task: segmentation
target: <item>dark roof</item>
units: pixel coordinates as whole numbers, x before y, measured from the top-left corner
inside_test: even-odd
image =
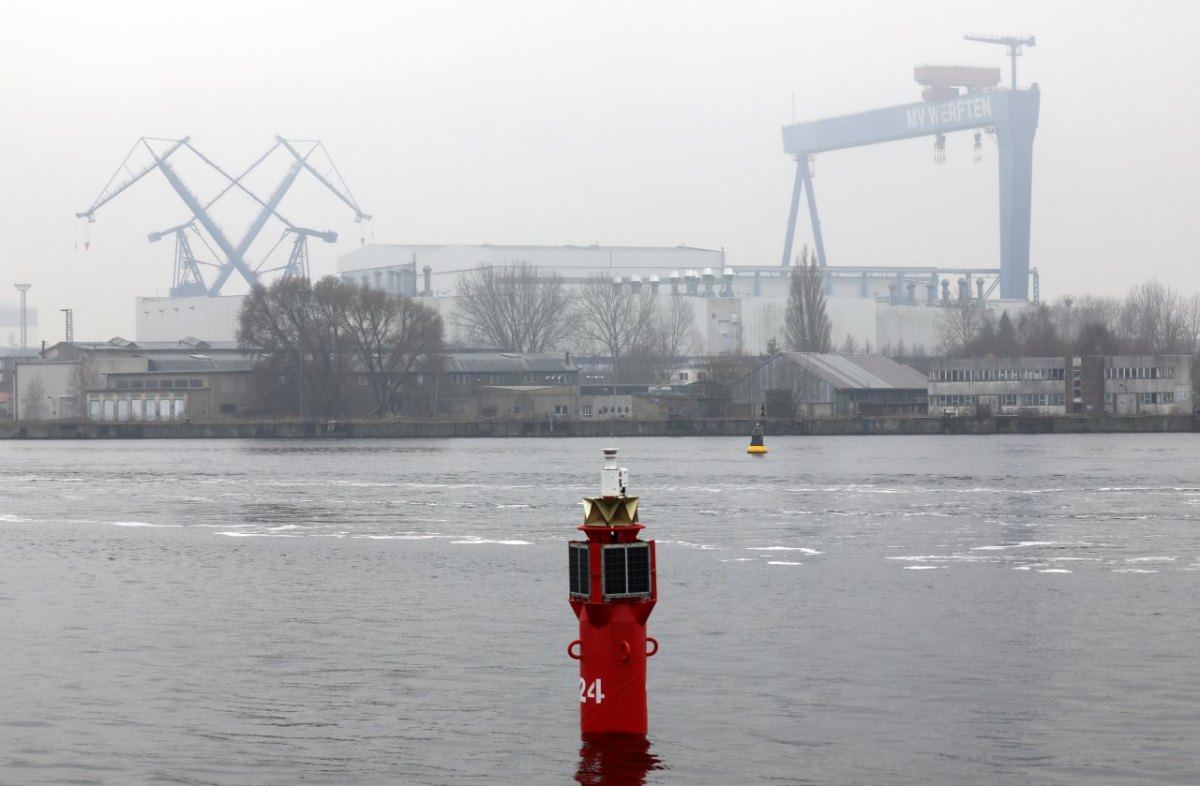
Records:
[[[467,352],[469,353],[448,353],[442,356],[443,370],[448,373],[519,373],[524,372],[547,373],[573,373],[579,371],[579,367],[563,353]]]
[[[880,355],[857,354],[787,353],[785,357],[818,375],[824,381],[838,390],[869,389],[926,389],[928,380],[925,375],[886,356]]]
[[[141,375],[148,373],[244,372],[253,370],[256,356],[246,353],[235,355],[224,354],[213,357],[201,352],[193,354],[182,353],[174,354],[157,354],[147,359],[147,370],[142,372],[110,372],[108,376]]]

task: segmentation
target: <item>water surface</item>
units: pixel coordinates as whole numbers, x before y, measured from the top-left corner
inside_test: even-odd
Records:
[[[648,625],[662,649],[650,662],[649,748],[605,754],[579,743],[576,664],[564,653],[577,628],[566,599],[566,547],[581,516],[579,498],[598,489],[601,440],[5,442],[0,450],[0,784],[328,784],[633,783],[664,784],[1195,783],[1200,767],[1200,620],[1194,603],[1200,574],[1200,450],[1193,434],[957,437],[771,438],[765,459],[746,456],[744,439],[632,439],[618,441],[647,530],[658,541],[660,601]]]

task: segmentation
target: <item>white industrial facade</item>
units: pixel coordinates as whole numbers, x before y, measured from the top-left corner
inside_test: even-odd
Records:
[[[345,281],[400,294],[422,297],[444,317],[449,342],[468,343],[453,322],[458,277],[483,265],[501,266],[522,263],[557,272],[569,284],[580,284],[596,276],[621,280],[622,287],[655,286],[663,295],[676,290],[694,302],[700,346],[695,348],[696,354],[766,353],[772,340],[783,347],[783,325],[792,268],[778,267],[725,267],[724,251],[688,247],[368,244],[338,259],[337,274]],[[829,268],[826,303],[834,349],[842,348],[849,336],[860,349],[938,352],[943,342],[946,308],[957,308],[964,301],[984,306],[994,314],[1007,309],[1013,319],[1028,305],[1022,301],[980,300],[982,278],[962,279],[951,289],[947,278],[939,289],[937,274],[924,271],[912,274]],[[136,303],[135,341],[178,341],[192,336],[208,341],[236,341],[238,315],[245,296],[139,297]]]
[[[190,297],[140,297],[136,299],[135,342],[178,342],[193,337],[209,342],[236,342],[238,317],[245,295],[211,297],[202,295]]]

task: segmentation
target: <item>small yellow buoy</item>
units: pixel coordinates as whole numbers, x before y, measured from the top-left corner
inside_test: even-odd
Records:
[[[762,455],[767,453],[767,449],[764,443],[763,435],[763,431],[760,424],[756,423],[752,431],[751,442],[747,449],[747,454],[758,455]]]

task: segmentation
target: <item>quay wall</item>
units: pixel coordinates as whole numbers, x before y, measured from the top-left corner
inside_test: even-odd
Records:
[[[374,420],[302,421],[298,420],[167,423],[13,422],[0,424],[0,439],[220,439],[471,438],[567,437],[708,436],[747,436],[755,422],[742,419],[590,421],[580,420],[478,420],[472,421]],[[1199,430],[1196,415],[1133,415],[1129,416],[1054,416],[1038,417],[996,416],[961,418],[929,417],[864,417],[799,420],[762,420],[766,436],[959,435],[1017,434],[1193,432]]]

